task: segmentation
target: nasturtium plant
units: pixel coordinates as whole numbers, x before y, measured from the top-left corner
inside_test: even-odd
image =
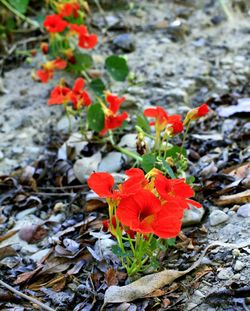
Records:
[[[128,75],[129,71],[129,69],[126,61],[124,58],[120,56],[113,55],[108,57],[107,58],[105,62],[105,66],[108,72],[114,80],[119,81],[125,81]]]

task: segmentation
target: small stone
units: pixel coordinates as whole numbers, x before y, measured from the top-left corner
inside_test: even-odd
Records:
[[[210,214],[209,218],[211,226],[216,226],[225,222],[229,219],[229,216],[222,211],[220,210],[215,210]]]
[[[111,152],[105,157],[104,157],[99,166],[98,169],[99,172],[107,172],[111,173],[120,171],[122,167],[122,166],[126,161],[127,160],[126,156],[119,152],[117,152],[113,151],[115,152]]]
[[[121,34],[117,36],[113,39],[113,42],[114,46],[121,49],[125,52],[133,52],[135,49],[135,41],[132,35],[128,33],[124,33],[126,34]]]
[[[248,204],[245,204],[241,206],[240,207],[237,212],[237,215],[245,218],[250,217],[250,203],[246,203]]]
[[[201,291],[197,290],[194,291],[194,295],[195,295],[201,298],[204,298],[205,296]]]
[[[200,223],[202,218],[204,215],[205,211],[203,207],[199,208],[196,208],[192,206],[191,205],[190,209],[186,209],[184,213],[183,224],[183,226],[187,226],[199,224]]]
[[[97,171],[98,166],[101,161],[101,154],[102,153],[98,152],[93,155],[94,156],[89,157],[85,157],[77,160],[74,165],[73,168],[75,175],[80,182],[85,182],[89,176],[93,171]]]
[[[217,277],[221,280],[227,280],[232,278],[234,274],[232,270],[232,268],[224,268],[226,269],[222,269],[218,274]]]
[[[2,151],[0,151],[0,162],[3,158],[4,160],[4,155]]]
[[[234,269],[234,270],[238,272],[242,270],[245,266],[246,265],[242,262],[238,260],[235,262]]]

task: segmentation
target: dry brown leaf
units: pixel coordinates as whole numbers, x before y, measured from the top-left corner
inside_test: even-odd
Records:
[[[138,280],[128,285],[120,287],[118,286],[111,286],[106,290],[104,298],[104,306],[108,303],[116,303],[129,302],[141,298],[143,298],[153,292],[163,287],[172,283],[176,279],[190,272],[199,266],[208,249],[217,246],[221,246],[231,248],[242,248],[246,247],[250,245],[250,239],[244,243],[238,244],[232,244],[220,242],[214,242],[207,246],[205,250],[202,253],[200,257],[191,267],[186,270],[182,271],[172,270],[167,270],[149,275],[145,276]]]
[[[117,285],[118,284],[118,280],[116,274],[116,272],[114,268],[110,268],[105,274],[105,280],[108,286],[109,287],[113,285]]]
[[[166,291],[165,291],[161,289],[158,289],[149,294],[144,297],[146,298],[159,297],[165,295]]]
[[[1,236],[0,237],[0,242],[1,242],[15,235],[18,231],[19,230],[14,230],[10,231],[5,234]]]
[[[40,271],[42,270],[43,266],[41,265],[42,266],[38,266],[35,270],[27,272],[25,272],[19,275],[15,282],[13,283],[16,284],[20,284],[25,282],[29,280],[34,276]]]
[[[7,257],[11,256],[15,256],[17,254],[15,249],[14,249],[10,246],[3,246],[5,247],[1,247],[0,250],[0,260],[1,260]]]
[[[236,204],[246,203],[250,202],[250,190],[247,190],[242,192],[230,195],[225,195],[218,198],[220,199],[216,200],[215,199],[215,204],[217,204],[219,206],[223,206],[227,205]]]
[[[250,164],[249,162],[247,163],[243,163],[239,165],[234,166],[227,168],[222,171],[223,173],[231,175],[238,179],[242,179],[247,177],[249,175],[250,171]]]
[[[107,206],[107,204],[99,200],[91,200],[87,202],[86,203],[85,208],[85,212],[91,212],[103,207]]]

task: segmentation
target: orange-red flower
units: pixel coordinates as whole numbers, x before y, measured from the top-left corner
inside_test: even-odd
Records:
[[[205,103],[200,106],[196,108],[191,110],[188,112],[184,121],[184,125],[191,121],[193,121],[199,119],[199,118],[204,116],[209,112],[209,108],[207,104]]]
[[[84,25],[70,24],[69,28],[70,26],[71,33],[79,35],[78,36],[78,46],[85,49],[90,49],[94,48],[98,41],[98,39],[97,35],[88,33],[88,30]]]
[[[62,17],[68,17],[73,15],[75,19],[76,18],[79,16],[78,12],[80,8],[80,5],[77,3],[63,3],[65,4],[60,4],[57,6],[59,15]]]
[[[41,82],[46,83],[51,79],[53,78],[55,68],[56,69],[62,69],[66,68],[67,64],[67,62],[66,61],[59,58],[56,59],[52,61],[49,61],[47,62],[42,65],[42,69],[36,71],[36,75],[39,79]]]
[[[59,15],[55,14],[51,15],[46,16],[46,17],[43,24],[45,28],[48,32],[53,33],[63,32],[68,25],[68,23],[64,20]]]
[[[59,104],[65,104],[69,102],[71,98],[71,89],[67,87],[58,85],[53,89],[51,93],[50,98],[48,101],[49,106],[50,105]]]
[[[72,89],[71,98],[74,110],[75,109],[79,109],[79,107],[84,106],[88,106],[91,104],[91,100],[87,92],[83,89],[85,84],[84,79],[80,78],[78,78],[75,82],[73,87]]]
[[[171,202],[170,204],[161,205],[161,201],[151,192],[147,190],[142,190],[135,195],[122,199],[119,204],[116,212],[116,216],[122,224],[127,226],[134,231],[144,234],[152,233],[162,238],[172,238],[177,236],[180,231],[182,223],[181,220],[183,215],[177,207],[175,203]]]
[[[189,205],[192,205],[200,209],[201,205],[197,202],[189,199],[189,198],[194,196],[194,192],[191,187],[187,184],[186,184],[184,179],[169,179],[162,175],[163,174],[159,174],[156,176],[155,183],[155,187],[157,191],[163,200],[164,200],[168,203],[172,203],[173,202],[177,204],[182,210],[186,208],[189,208]]]
[[[106,101],[108,104],[108,108],[104,106],[105,120],[104,128],[100,133],[100,135],[104,135],[108,130],[114,129],[120,127],[125,119],[127,119],[128,115],[126,111],[121,114],[117,114],[121,104],[125,101],[125,97],[119,97],[113,94],[107,92],[106,97]]]
[[[114,180],[113,176],[108,173],[104,172],[99,172],[97,173],[92,173],[87,182],[89,187],[90,188],[97,194],[101,197],[104,198],[115,198],[116,196],[116,191],[113,190],[114,184]]]
[[[135,194],[139,191],[141,190],[148,184],[148,180],[145,178],[144,173],[141,169],[137,168],[133,168],[126,171],[125,170],[125,174],[129,177],[124,183],[119,186],[119,196],[122,197],[126,197]]]
[[[155,120],[154,122],[150,122],[150,125],[155,127],[157,134],[160,135],[158,134],[167,128],[170,133],[171,134],[175,134],[179,133],[183,131],[183,124],[181,120],[181,116],[179,115],[175,115],[169,116],[167,112],[161,107],[157,106],[153,108],[148,108],[144,110],[144,115],[148,117],[154,118]]]

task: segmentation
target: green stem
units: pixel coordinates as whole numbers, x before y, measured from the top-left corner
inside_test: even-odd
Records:
[[[115,150],[119,151],[124,154],[138,161],[138,162],[142,162],[142,157],[141,157],[135,153],[131,151],[116,145],[112,144],[114,149],[117,149]]]
[[[181,147],[180,152],[180,156],[183,152],[184,145],[187,137],[187,136],[190,126],[190,122],[191,124],[190,120],[188,124],[187,123],[186,131],[185,131]]]
[[[0,0],[1,3],[10,11],[15,15],[29,24],[35,27],[35,28],[39,28],[39,24],[37,22],[33,21],[32,20],[21,13],[13,7],[5,0]]]

